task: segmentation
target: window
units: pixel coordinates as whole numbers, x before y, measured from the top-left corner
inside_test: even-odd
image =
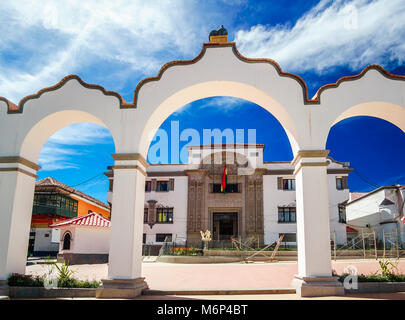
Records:
[[[295,179],[283,179],[283,190],[295,190]]]
[[[295,179],[285,179],[281,177],[278,177],[277,180],[277,184],[278,190],[295,190]]]
[[[156,234],[156,242],[164,242],[166,239],[167,237],[167,241],[170,242],[172,241],[172,234]]]
[[[146,181],[145,184],[145,192],[151,192],[151,183],[152,185],[151,181]]]
[[[161,192],[168,192],[169,190],[169,182],[167,181],[157,181],[156,190],[156,191]]]
[[[225,192],[228,193],[238,193],[239,191],[239,184],[227,184],[225,188]],[[221,193],[221,184],[217,183],[219,184],[213,184],[212,187],[212,192],[215,193]]]
[[[173,223],[173,208],[156,208],[156,222],[159,223]]]
[[[77,215],[78,203],[78,201],[66,196],[59,194],[34,194],[34,206],[39,206],[43,209],[40,213],[51,213],[53,208],[58,208],[63,209],[70,212],[72,217]],[[47,208],[49,212],[44,212]],[[57,214],[61,214],[60,212]]]
[[[148,215],[149,209],[148,208],[144,208],[144,223],[147,223],[148,221]]]
[[[146,235],[147,234],[143,233],[143,244],[147,243],[146,242]]]
[[[294,207],[279,207],[278,210],[278,222],[281,223],[295,223],[296,221],[296,208]]]
[[[296,233],[284,233],[284,237],[282,241],[283,242],[296,242]],[[279,236],[280,238],[282,234],[280,232]]]
[[[347,177],[336,177],[336,188],[337,190],[341,190],[348,189],[347,182]]]
[[[343,205],[338,205],[338,211],[339,219],[339,223],[346,223],[346,215],[345,206]]]
[[[63,250],[70,250],[71,242],[71,236],[69,232],[67,232],[64,237],[63,240]]]

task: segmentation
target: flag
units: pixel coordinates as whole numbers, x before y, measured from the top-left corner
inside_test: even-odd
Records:
[[[221,191],[222,193],[226,193],[227,176],[227,172],[226,165],[225,163],[223,174],[222,176]]]

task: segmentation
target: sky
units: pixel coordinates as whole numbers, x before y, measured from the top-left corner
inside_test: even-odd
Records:
[[[8,22],[0,24],[0,95],[16,103],[23,97],[55,84],[68,74],[78,74],[86,83],[94,83],[121,94],[128,101],[132,101],[134,88],[142,78],[156,75],[164,64],[172,60],[191,59],[198,55],[210,31],[223,24],[228,31],[228,40],[234,41],[242,55],[252,58],[268,58],[276,60],[284,71],[297,74],[305,80],[311,98],[321,85],[334,82],[342,76],[357,74],[369,64],[379,64],[392,73],[405,75],[405,4],[404,0],[348,1],[250,1],[246,0],[112,1],[102,0],[72,1],[23,1],[3,0],[0,10],[0,20]],[[350,162],[354,170],[349,177],[349,190],[365,192],[382,185],[405,184],[405,170],[403,164],[405,153],[405,135],[400,129],[380,119],[357,117],[344,120],[331,129],[327,144],[331,157],[337,160]],[[50,176],[106,202],[107,179],[103,174],[107,165],[113,165],[114,146],[109,130],[87,123],[79,123],[63,129],[50,138],[43,148],[38,163],[43,167],[38,173],[39,178]],[[270,113],[250,102],[229,97],[215,97],[192,102],[186,106],[182,106],[163,123],[161,129],[170,128],[172,121],[178,121],[180,128],[193,128],[200,132],[205,128],[256,129],[257,142],[265,144],[264,160],[292,160],[290,144],[281,125]]]

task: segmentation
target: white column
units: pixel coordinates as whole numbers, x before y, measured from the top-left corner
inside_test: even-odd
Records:
[[[297,218],[298,273],[295,280],[295,284],[297,288],[297,293],[302,296],[312,296],[339,295],[343,294],[343,289],[336,279],[332,277],[331,260],[329,203],[328,196],[327,167],[328,163],[326,157],[329,151],[321,150],[298,151],[292,163],[295,167]]]
[[[0,281],[6,280],[11,273],[17,273],[24,274],[26,265],[30,227],[32,215],[34,189],[35,187],[36,172],[40,167],[29,161],[19,157],[0,157],[0,258]]]
[[[140,292],[147,287],[141,272],[142,262],[143,215],[144,214],[146,162],[139,154],[116,154],[112,156],[116,159],[113,169],[114,178],[113,182],[110,242],[109,259],[108,279],[104,280],[102,289],[98,291],[97,297],[109,297],[113,298],[124,297],[134,297],[142,293]]]

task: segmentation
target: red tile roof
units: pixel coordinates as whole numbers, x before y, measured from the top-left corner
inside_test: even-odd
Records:
[[[352,228],[348,226],[346,226],[346,232],[359,232],[357,230]]]
[[[70,225],[79,225],[83,226],[100,227],[105,227],[109,228],[111,225],[111,221],[98,214],[94,212],[92,212],[86,215],[74,218],[57,223],[50,225],[51,228],[60,227]]]
[[[362,197],[368,194],[368,192],[350,192],[349,197],[349,203]]]
[[[84,193],[65,184],[51,177],[48,177],[43,179],[36,181],[36,187],[49,186],[55,186],[65,190],[71,193],[71,194],[79,196],[92,202],[106,209],[106,210],[110,210],[110,209],[109,205],[105,204],[105,203],[94,198]]]

